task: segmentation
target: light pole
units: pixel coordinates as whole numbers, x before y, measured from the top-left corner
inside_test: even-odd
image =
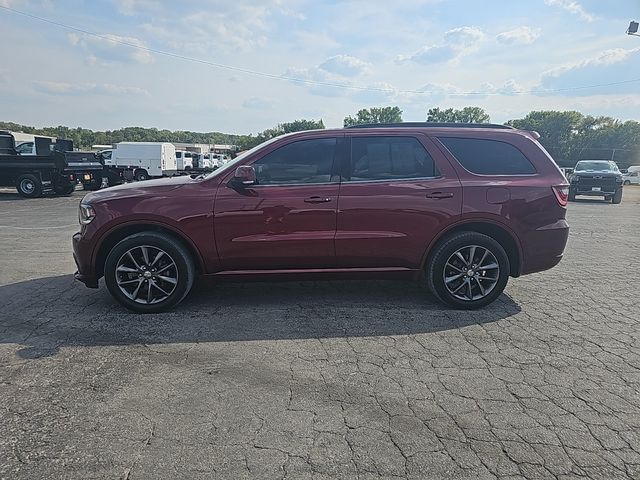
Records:
[[[635,21],[631,21],[629,26],[626,32],[629,35],[640,36],[638,32],[639,27],[639,23]]]

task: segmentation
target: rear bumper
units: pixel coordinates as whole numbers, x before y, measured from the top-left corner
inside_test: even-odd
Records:
[[[568,239],[569,227],[566,220],[562,219],[552,224],[541,227],[528,234],[526,243],[523,242],[523,261],[521,270],[521,274],[528,274],[547,270],[555,266],[561,261],[566,244]]]
[[[94,277],[84,275],[77,271],[74,275],[75,280],[77,280],[85,284],[86,287],[91,288],[98,288],[98,279]]]
[[[83,242],[82,235],[79,231],[78,233],[74,234],[72,239],[73,249],[73,257],[78,269],[74,276],[76,280],[80,281],[90,288],[98,288],[98,278],[91,262],[91,257],[92,251],[89,245],[85,242]]]
[[[576,189],[575,192],[576,195],[591,196],[608,196],[613,195],[616,193],[617,189],[612,191],[608,190],[607,191],[603,190],[602,191],[584,190]],[[622,186],[619,187],[622,188]]]

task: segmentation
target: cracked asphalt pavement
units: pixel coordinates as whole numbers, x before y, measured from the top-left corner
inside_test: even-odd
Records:
[[[74,281],[70,242],[77,223],[76,210],[82,191],[65,198],[20,199],[8,190],[0,193],[0,479],[94,478],[133,479],[164,478],[465,478],[498,479],[640,478],[640,188],[627,187],[621,206],[590,199],[569,204],[571,233],[564,261],[551,271],[511,280],[504,295],[494,304],[477,312],[456,311],[439,305],[417,284],[373,281],[214,284],[200,282],[184,303],[169,313],[145,316],[129,313],[113,302],[104,287],[93,291]]]

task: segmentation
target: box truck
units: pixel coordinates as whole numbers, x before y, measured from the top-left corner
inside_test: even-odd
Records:
[[[176,152],[173,144],[164,142],[120,142],[108,158],[103,155],[105,166],[109,169],[114,169],[122,176],[126,177],[132,174],[133,178],[139,181],[154,177],[171,176],[177,174]]]

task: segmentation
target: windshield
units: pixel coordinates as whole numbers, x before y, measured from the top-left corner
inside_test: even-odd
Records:
[[[247,157],[255,152],[281,138],[283,137],[281,136],[275,137],[256,146],[251,149],[244,152],[238,156],[234,159],[228,162],[221,167],[206,175],[204,178],[212,178],[220,174],[228,171],[235,167],[239,163]]]
[[[616,171],[615,165],[611,162],[605,161],[581,161],[576,164],[575,171]]]

